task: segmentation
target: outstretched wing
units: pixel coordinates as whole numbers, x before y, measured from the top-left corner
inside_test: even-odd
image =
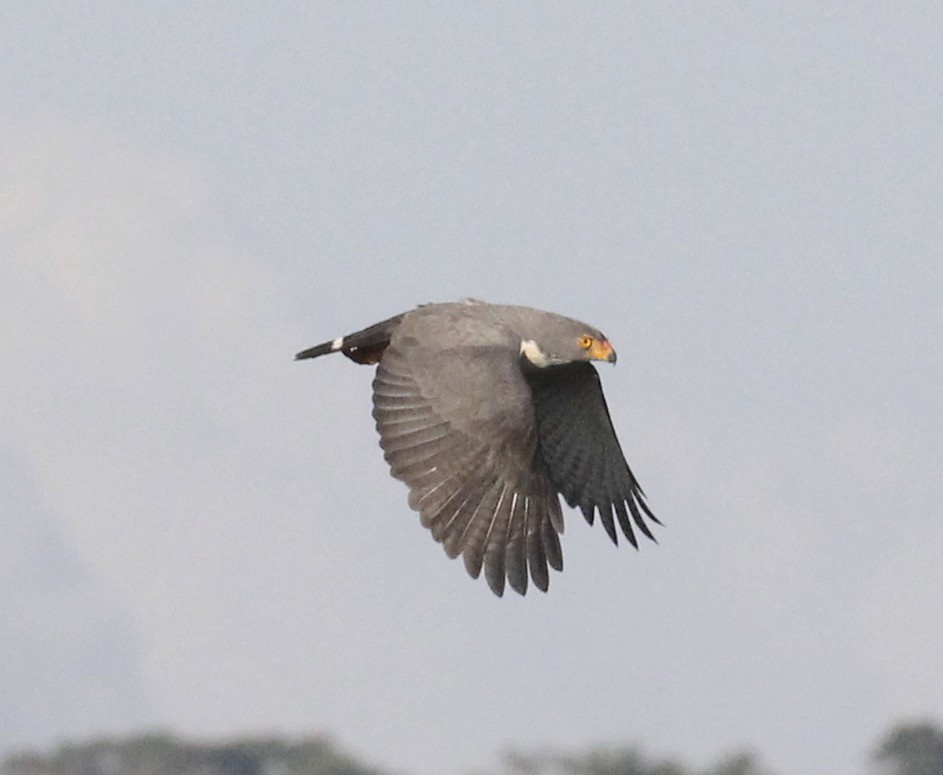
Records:
[[[613,517],[614,511],[623,532],[632,545],[638,547],[631,522],[648,538],[655,540],[642,514],[660,524],[645,502],[644,494],[625,459],[613,427],[596,369],[590,363],[573,363],[541,369],[527,369],[526,376],[532,389],[534,409],[542,456],[552,482],[571,507],[579,507],[590,524],[594,522],[594,510],[598,510],[603,524],[612,541],[617,544],[618,539]]]
[[[549,582],[547,566],[562,570],[562,554],[558,535],[564,528],[558,496],[539,458],[530,390],[523,376],[516,354],[498,346],[439,348],[421,345],[415,337],[395,335],[379,364],[373,385],[375,418],[385,456],[393,475],[410,487],[409,503],[451,558],[462,554],[468,574],[477,578],[483,566],[489,587],[500,597],[507,581],[520,594],[526,593],[528,570],[535,585],[546,592]]]

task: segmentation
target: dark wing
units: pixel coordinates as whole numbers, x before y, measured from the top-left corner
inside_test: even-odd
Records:
[[[626,462],[614,430],[596,370],[590,363],[575,363],[541,369],[527,369],[527,379],[533,390],[534,408],[542,455],[552,481],[569,505],[580,508],[589,523],[593,524],[595,508],[612,542],[619,543],[613,517],[614,511],[623,532],[633,546],[637,546],[631,522],[648,538],[655,540],[642,514],[660,525],[646,503],[642,490]]]
[[[535,586],[546,592],[549,582],[547,566],[562,570],[562,554],[558,535],[564,529],[558,496],[539,460],[530,391],[521,372],[517,354],[500,347],[461,347],[442,350],[421,345],[415,338],[395,336],[378,367],[374,383],[374,413],[384,454],[394,476],[410,487],[409,503],[451,558],[462,554],[468,573],[477,578],[483,566],[489,587],[500,597],[507,581],[520,594],[526,593],[528,569]]]

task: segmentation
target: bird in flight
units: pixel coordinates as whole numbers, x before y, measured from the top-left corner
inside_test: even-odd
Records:
[[[378,364],[373,384],[373,414],[384,454],[393,476],[409,486],[408,502],[451,559],[461,555],[468,573],[476,579],[483,569],[489,588],[500,597],[506,584],[523,596],[530,578],[537,589],[548,591],[549,567],[561,572],[563,563],[560,539],[564,525],[558,494],[593,524],[596,511],[610,539],[618,545],[617,523],[626,539],[637,549],[635,530],[655,541],[646,520],[661,524],[647,505],[643,491],[626,462],[613,427],[593,360],[615,363],[617,355],[606,337],[595,328],[563,316],[530,308],[467,300],[455,303],[428,304],[298,353],[297,361],[339,352],[360,364]]]

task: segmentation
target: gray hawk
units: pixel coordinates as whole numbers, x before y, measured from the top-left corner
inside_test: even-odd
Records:
[[[593,524],[596,511],[610,539],[618,545],[616,521],[631,545],[638,547],[633,527],[654,541],[645,517],[659,525],[622,453],[592,360],[616,362],[616,352],[599,330],[567,317],[522,306],[495,305],[469,300],[456,303],[428,304],[296,354],[298,360],[340,352],[359,364],[378,364],[373,382],[373,412],[384,455],[393,476],[409,486],[409,506],[420,514],[421,522],[452,558],[462,555],[467,572],[476,579],[483,569],[490,589],[500,597],[507,583],[522,596],[528,588],[528,576],[541,591],[549,589],[548,566],[558,571],[564,567],[560,540],[564,525],[558,494]]]

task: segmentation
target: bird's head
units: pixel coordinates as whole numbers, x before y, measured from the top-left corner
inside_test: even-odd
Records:
[[[609,341],[601,332],[581,322],[554,315],[547,315],[534,329],[531,334],[522,338],[520,352],[531,364],[540,368],[574,362],[597,360],[615,363],[617,358],[616,353]]]

